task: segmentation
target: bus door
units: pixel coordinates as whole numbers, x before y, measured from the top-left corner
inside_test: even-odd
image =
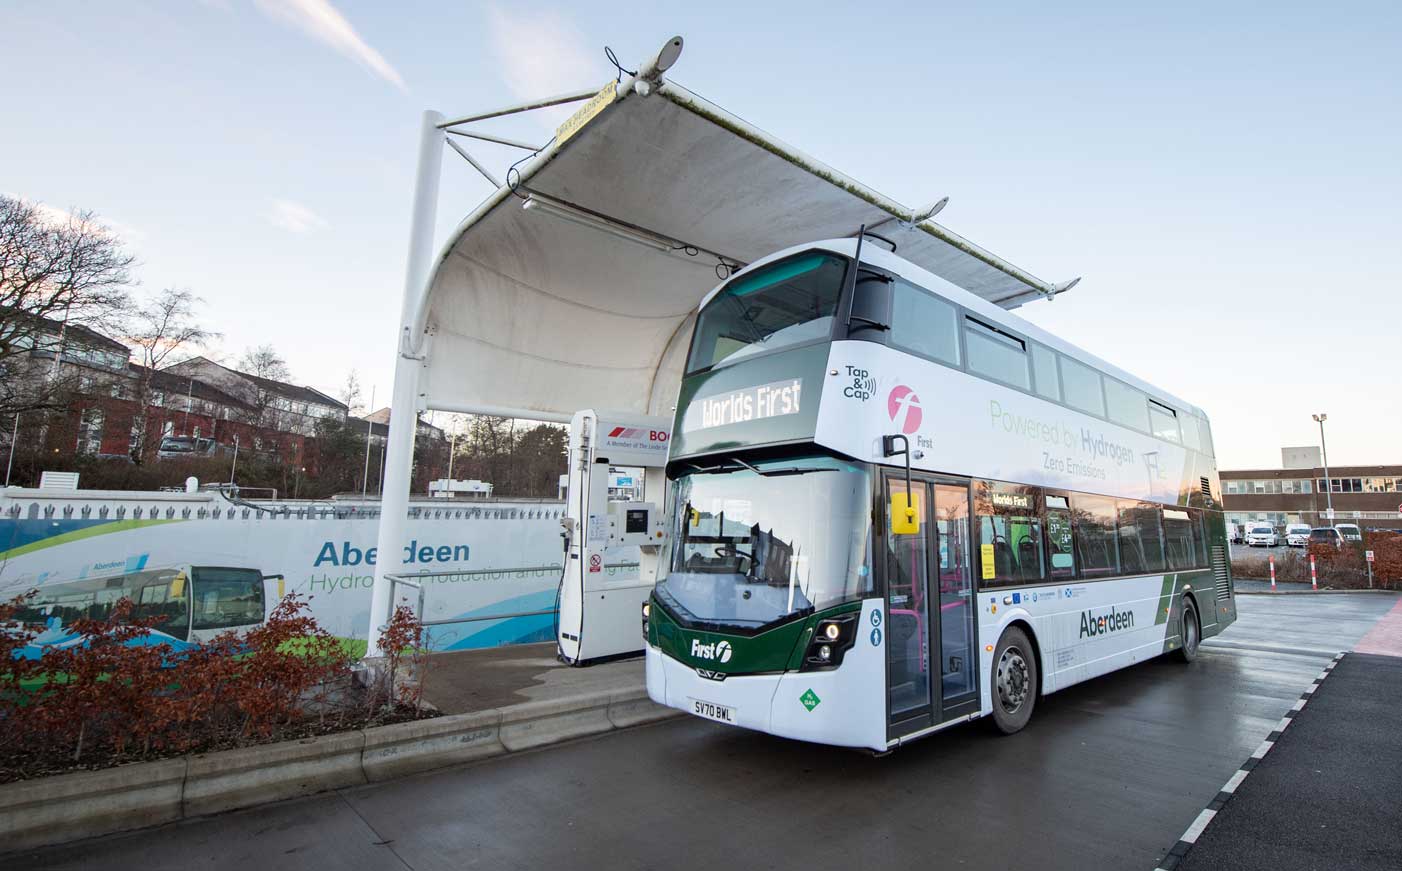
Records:
[[[895,533],[889,510],[886,524],[885,573],[887,604],[887,663],[889,732],[892,737],[908,734],[977,709],[977,655],[971,569],[968,486],[913,479],[912,502],[920,522],[917,530]],[[886,481],[886,505],[907,492],[903,475],[891,474]]]
[[[941,710],[940,722],[977,711],[979,663],[976,630],[975,597],[973,585],[969,492],[968,485],[934,484],[932,505],[935,517],[935,573],[938,579],[939,678]]]

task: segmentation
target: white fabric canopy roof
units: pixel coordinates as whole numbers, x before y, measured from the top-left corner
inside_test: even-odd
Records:
[[[424,295],[413,309],[411,336],[423,335],[425,404],[430,408],[560,419],[583,407],[666,415],[672,411],[696,307],[727,270],[796,244],[852,236],[862,223],[898,243],[898,255],[1006,309],[1066,289],[1037,279],[930,221],[912,227],[909,209],[818,163],[669,81],[622,81],[614,99],[560,145],[555,141],[522,167],[514,191],[503,186],[459,226],[437,259]],[[532,196],[540,204],[522,208]]]

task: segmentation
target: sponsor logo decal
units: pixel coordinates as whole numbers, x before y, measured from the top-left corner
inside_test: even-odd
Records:
[[[900,427],[902,433],[909,435],[919,430],[922,421],[923,413],[919,398],[909,386],[897,385],[888,396],[887,403],[888,414],[891,420]]]
[[[1080,626],[1080,638],[1103,635],[1132,628],[1134,624],[1134,616],[1133,611],[1120,611],[1112,607],[1110,611],[1104,614],[1096,615],[1089,611],[1082,612]]]
[[[669,436],[665,430],[647,430],[640,428],[632,428],[616,426],[608,434],[607,438],[636,439],[640,440],[645,439],[650,442],[664,442],[668,440]]]
[[[708,644],[704,644],[696,639],[692,639],[690,652],[693,657],[702,659],[719,661],[721,663],[726,663],[730,661],[733,651],[729,642],[724,640]]]
[[[813,690],[809,688],[800,696],[799,701],[810,713],[820,704],[821,700]]]
[[[877,388],[876,378],[867,370],[848,365],[845,368],[850,382],[842,391],[844,397],[864,403],[871,398]]]

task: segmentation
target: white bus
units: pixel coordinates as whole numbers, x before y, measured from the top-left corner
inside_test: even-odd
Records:
[[[700,308],[679,397],[669,461],[671,532],[658,586],[643,611],[648,692],[653,700],[712,720],[804,740],[883,751],[959,722],[989,715],[1005,733],[1023,728],[1041,695],[1167,652],[1192,661],[1202,638],[1218,633],[1235,619],[1217,474],[1204,412],[874,245],[841,239],[786,250],[751,265],[710,294]]]
[[[82,644],[83,638],[75,632],[73,624],[82,619],[109,620],[119,600],[131,599],[134,618],[158,618],[156,628],[137,643],[164,643],[178,650],[230,631],[245,631],[263,623],[270,605],[276,603],[282,591],[267,587],[283,581],[281,576],[266,576],[253,568],[185,565],[120,573],[114,575],[47,584],[37,589],[13,618],[18,623],[46,628],[22,654],[38,658],[45,648]]]

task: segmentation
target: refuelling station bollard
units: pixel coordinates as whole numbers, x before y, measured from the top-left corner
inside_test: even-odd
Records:
[[[1270,584],[1272,593],[1277,591],[1276,584],[1276,574],[1275,570],[1274,555],[1269,555]]]
[[[1318,591],[1316,567],[1316,563],[1314,554],[1310,554],[1310,566],[1312,589]]]

